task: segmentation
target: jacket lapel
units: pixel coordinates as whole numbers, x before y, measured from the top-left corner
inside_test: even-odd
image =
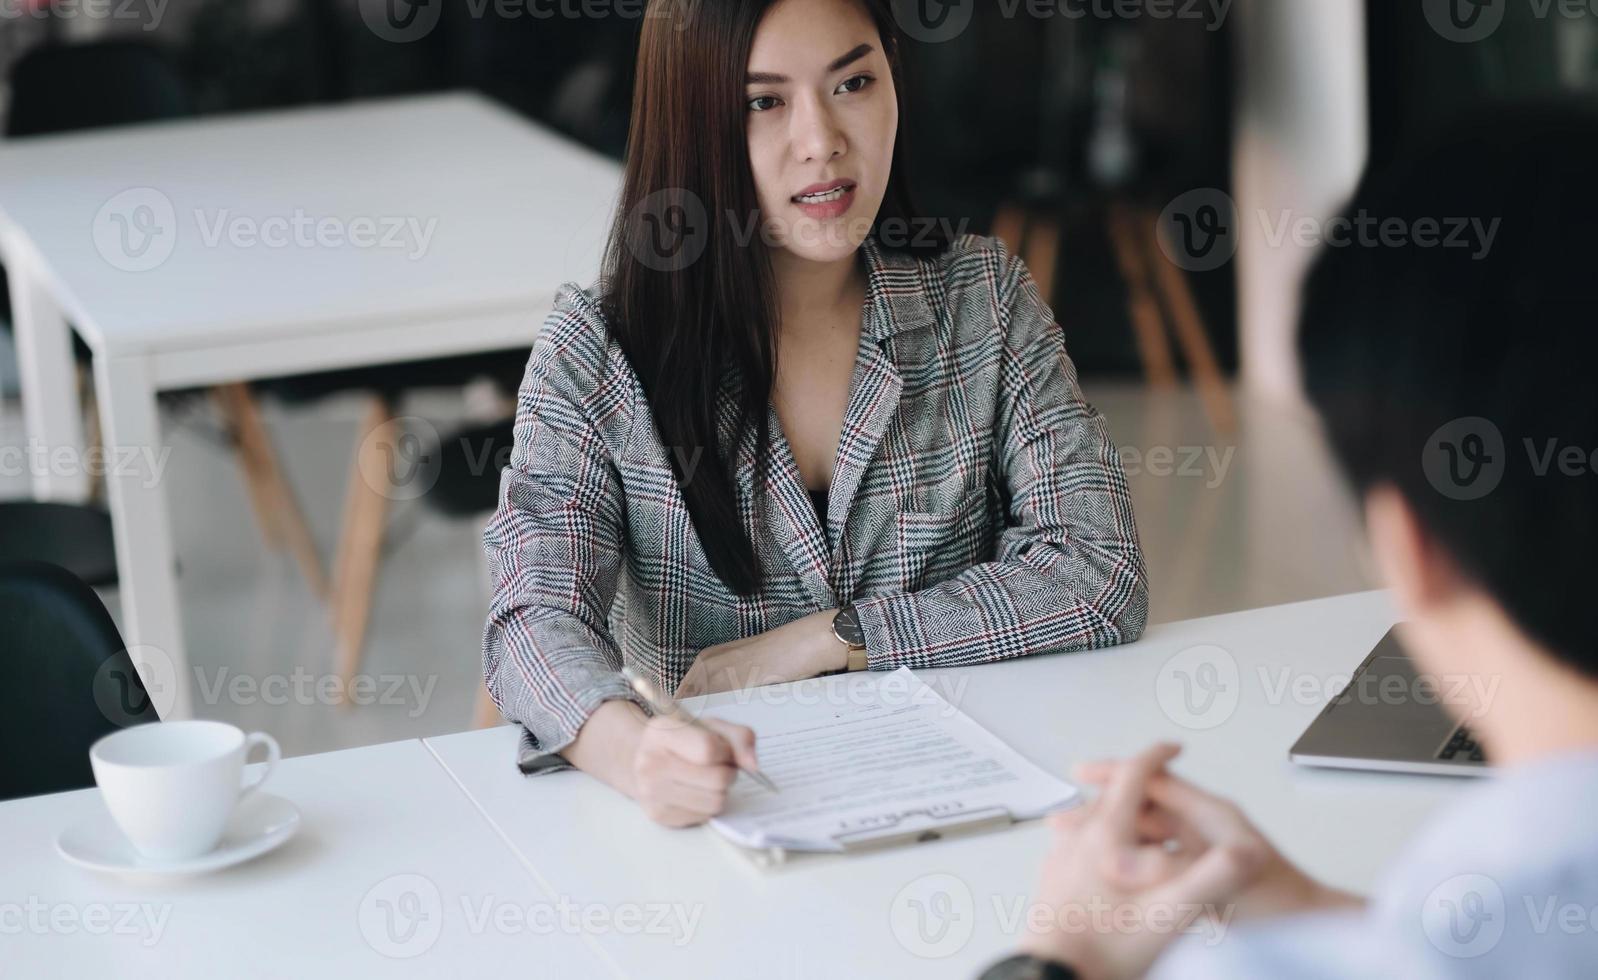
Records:
[[[883,251],[872,236],[861,247],[867,268],[868,288],[857,355],[829,494],[827,527],[819,526],[774,407],[768,403],[768,425],[771,436],[772,468],[759,494],[754,493],[756,466],[753,429],[746,433],[735,454],[734,479],[741,499],[756,511],[755,525],[768,532],[816,602],[833,606],[838,600],[829,581],[830,569],[837,564],[851,507],[862,478],[899,407],[903,383],[891,340],[896,334],[936,322],[927,301],[919,263],[913,258]],[[736,370],[728,369],[718,392],[717,415],[724,446],[730,445],[741,388]]]

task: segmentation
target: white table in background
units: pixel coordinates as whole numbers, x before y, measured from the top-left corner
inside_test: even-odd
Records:
[[[294,801],[304,820],[296,837],[268,855],[229,869],[189,878],[133,878],[98,873],[68,865],[53,849],[56,834],[104,805],[95,789],[0,803],[0,839],[5,842],[0,894],[0,977],[264,978],[451,977],[616,977],[615,971],[578,931],[561,930],[550,899],[512,858],[502,840],[419,741],[408,741],[283,760],[266,789]]]
[[[658,977],[753,976],[780,978],[895,976],[968,978],[1016,944],[1019,927],[1007,926],[1029,901],[1048,831],[1037,821],[999,833],[845,858],[822,858],[773,872],[757,871],[706,829],[675,832],[652,824],[631,802],[587,776],[571,771],[527,779],[512,766],[517,729],[506,727],[425,740],[546,887],[579,901],[667,903],[698,919],[690,942],[667,935],[613,933],[594,937],[628,975]],[[1075,762],[1132,753],[1163,737],[1187,746],[1176,768],[1183,774],[1238,800],[1292,860],[1333,885],[1364,890],[1433,808],[1463,790],[1467,780],[1306,770],[1288,762],[1287,749],[1395,619],[1386,595],[1372,592],[1152,627],[1135,645],[1092,653],[1048,656],[961,669],[918,671],[956,705],[1044,768],[1066,777]]]
[[[10,279],[29,443],[68,461],[35,476],[35,492],[42,498],[79,499],[88,487],[68,322],[92,349],[103,443],[119,451],[160,450],[156,394],[162,390],[530,345],[561,281],[593,281],[620,183],[619,165],[473,95],[448,94],[158,124],[0,143],[0,255]],[[141,646],[164,651],[175,677],[149,679],[176,685],[171,718],[191,711],[168,513],[158,468],[140,463],[108,476],[126,637],[148,677],[156,661]]]

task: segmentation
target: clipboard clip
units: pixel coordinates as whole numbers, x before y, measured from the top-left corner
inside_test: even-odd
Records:
[[[883,818],[881,822],[894,829],[884,832],[880,826],[841,832],[831,837],[846,853],[854,853],[910,844],[923,843],[1006,828],[1014,822],[1011,813],[1003,807],[989,807],[977,810],[939,813],[924,810],[913,810]]]

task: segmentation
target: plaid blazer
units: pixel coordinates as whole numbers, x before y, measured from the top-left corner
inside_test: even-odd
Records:
[[[1083,400],[1059,327],[1024,264],[995,239],[965,235],[934,259],[915,259],[864,241],[868,296],[824,524],[818,520],[773,407],[769,416],[773,475],[757,487],[752,426],[733,457],[739,511],[764,577],[759,593],[741,598],[722,585],[704,554],[634,370],[607,331],[594,294],[567,282],[538,334],[519,393],[513,452],[483,541],[496,585],[484,637],[483,668],[489,693],[508,719],[525,725],[533,749],[552,754],[566,745],[602,701],[637,698],[618,672],[624,661],[672,691],[703,648],[770,630],[807,614],[855,601],[872,669],[961,665],[1128,642],[1140,636],[1148,612],[1146,575],[1125,476],[1101,416]],[[731,448],[739,380],[730,370],[716,396],[723,446]]]

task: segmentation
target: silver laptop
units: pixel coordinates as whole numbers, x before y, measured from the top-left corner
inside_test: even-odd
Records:
[[[1325,707],[1289,752],[1292,762],[1310,766],[1460,776],[1483,775],[1489,765],[1467,726],[1450,718],[1438,698],[1453,696],[1430,679],[1419,677],[1411,660],[1397,643],[1396,629],[1390,630],[1355,672],[1347,687]]]

